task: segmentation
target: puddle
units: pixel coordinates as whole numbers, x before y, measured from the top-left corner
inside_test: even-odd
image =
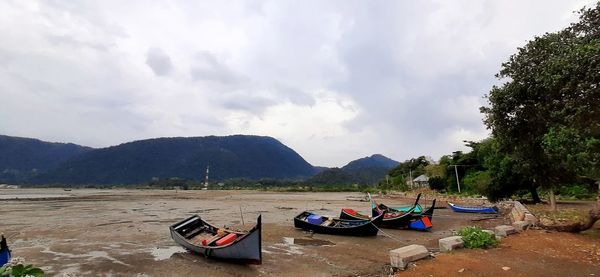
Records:
[[[153,248],[151,251],[152,256],[153,256],[155,261],[165,260],[170,258],[173,254],[179,253],[183,253],[187,252],[183,247],[177,246],[172,246],[168,248]]]
[[[296,238],[290,237],[284,237],[283,240],[284,244],[289,245],[313,246],[331,246],[336,244],[332,242],[327,240],[313,239]]]

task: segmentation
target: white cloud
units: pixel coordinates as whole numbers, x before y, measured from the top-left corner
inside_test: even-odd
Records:
[[[477,108],[484,103],[482,97],[496,81],[493,76],[511,53],[533,36],[563,28],[577,17],[571,12],[594,1],[427,1],[409,2],[313,1],[201,2],[179,1],[108,1],[92,2],[15,0],[0,2],[0,100],[0,133],[95,146],[107,146],[135,139],[163,136],[227,135],[236,133],[268,135],[281,140],[315,165],[340,166],[354,159],[378,152],[399,160],[421,155],[429,155],[435,158],[461,148],[463,140],[478,139],[487,135]]]

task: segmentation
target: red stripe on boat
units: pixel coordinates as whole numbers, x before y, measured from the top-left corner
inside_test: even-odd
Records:
[[[425,227],[429,228],[433,226],[429,218],[430,217],[424,217],[421,219],[423,223],[425,226]]]
[[[358,213],[354,210],[349,208],[344,208],[342,209],[345,213],[356,216],[357,214]]]

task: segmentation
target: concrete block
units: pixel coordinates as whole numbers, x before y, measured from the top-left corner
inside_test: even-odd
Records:
[[[440,239],[439,240],[439,247],[441,252],[445,252],[454,250],[455,249],[461,248],[464,246],[464,242],[461,236],[450,236],[452,237],[448,237]]]
[[[409,263],[429,256],[429,252],[424,246],[420,245],[411,245],[395,249],[390,251],[390,260],[392,267],[396,268],[405,269],[408,264]]]
[[[528,222],[524,221],[517,221],[512,224],[516,231],[520,232],[527,229],[528,228],[530,224]]]
[[[494,233],[495,231],[496,236],[505,237],[509,235],[513,234],[517,232],[513,226],[505,225],[501,225],[494,228]]]

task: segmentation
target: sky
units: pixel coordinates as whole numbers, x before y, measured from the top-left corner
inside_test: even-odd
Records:
[[[317,166],[342,166],[352,160],[379,153],[399,161],[423,155],[436,159],[457,150],[467,150],[462,140],[479,140],[489,136],[478,108],[487,103],[484,96],[499,81],[494,76],[509,56],[535,36],[562,29],[578,18],[573,12],[595,1],[537,0],[395,1],[56,1],[0,0],[0,134],[34,138],[56,142],[70,142],[93,147],[104,147],[146,138],[244,134],[274,137],[297,152],[310,163]]]

